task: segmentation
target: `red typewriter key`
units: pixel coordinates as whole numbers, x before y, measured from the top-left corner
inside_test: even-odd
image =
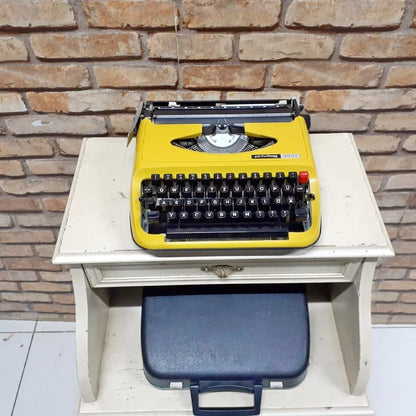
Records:
[[[300,171],[299,174],[298,179],[299,177],[299,184],[304,184],[308,183],[309,179],[309,175],[308,171]]]

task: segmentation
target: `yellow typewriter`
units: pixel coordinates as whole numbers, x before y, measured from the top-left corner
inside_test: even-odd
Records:
[[[197,102],[148,102],[138,111],[130,136],[137,136],[135,163],[131,186],[131,227],[133,238],[138,245],[151,250],[184,249],[273,248],[297,248],[310,246],[319,238],[321,225],[319,185],[308,134],[308,116],[303,116],[295,99],[284,100]]]

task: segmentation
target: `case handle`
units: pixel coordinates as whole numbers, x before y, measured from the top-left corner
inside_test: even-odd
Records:
[[[215,266],[205,266],[201,267],[201,270],[207,272],[214,272],[218,277],[223,278],[227,278],[231,273],[238,272],[244,270],[244,268],[240,266],[221,265],[217,265]]]
[[[258,384],[239,382],[232,384],[229,382],[210,382],[202,384],[190,386],[191,400],[192,402],[193,414],[197,416],[246,416],[257,415],[260,413],[262,390],[262,385]],[[217,391],[228,391],[250,393],[254,393],[254,402],[253,407],[217,408],[203,408],[199,407],[199,393],[207,392],[210,391],[212,392]]]

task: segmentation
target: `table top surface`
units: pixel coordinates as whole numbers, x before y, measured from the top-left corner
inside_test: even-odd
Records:
[[[393,255],[393,250],[364,170],[352,135],[348,133],[311,134],[311,142],[320,185],[322,222],[321,237],[313,246],[304,249],[232,250],[179,251],[150,252],[137,246],[131,236],[129,218],[131,177],[134,163],[135,145],[126,146],[126,139],[122,137],[108,137],[84,139],[69,199],[52,261],[58,264],[135,263],[173,262],[199,259],[212,260],[284,258],[289,259],[374,258]]]

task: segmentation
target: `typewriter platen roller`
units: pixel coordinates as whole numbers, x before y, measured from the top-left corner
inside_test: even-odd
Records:
[[[131,226],[133,238],[138,245],[151,250],[226,248],[287,248],[306,247],[316,242],[320,233],[319,185],[308,135],[309,116],[303,116],[295,99],[270,101],[175,102],[148,102],[138,111],[130,137],[137,136],[135,163],[131,187]]]

